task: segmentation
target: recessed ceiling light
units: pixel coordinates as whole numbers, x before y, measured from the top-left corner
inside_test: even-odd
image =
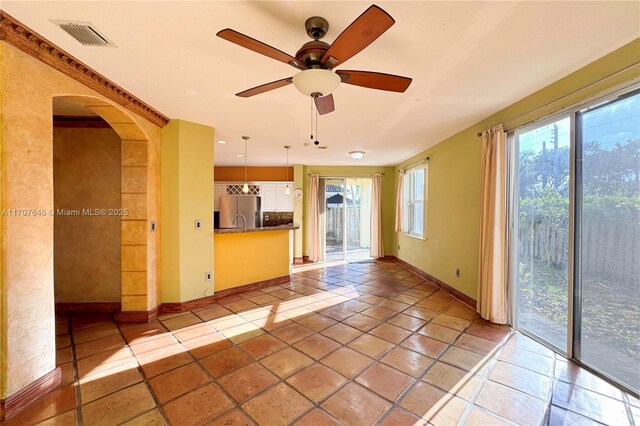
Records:
[[[353,151],[349,152],[349,154],[353,159],[357,160],[363,158],[363,157],[365,154],[365,152],[363,151]]]
[[[244,154],[238,153],[240,154],[236,154],[237,157],[244,157]]]
[[[225,140],[218,140],[217,143],[220,144],[227,144],[227,141]]]

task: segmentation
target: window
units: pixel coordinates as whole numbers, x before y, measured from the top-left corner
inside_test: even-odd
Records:
[[[410,235],[423,238],[424,233],[425,211],[426,187],[426,167],[422,167],[407,172],[404,181],[404,199],[405,203],[404,214],[404,232]]]

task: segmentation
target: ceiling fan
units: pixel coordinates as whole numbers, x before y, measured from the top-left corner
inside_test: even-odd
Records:
[[[381,90],[396,92],[404,92],[412,82],[411,78],[388,74],[366,71],[343,70],[331,71],[337,66],[343,63],[361,51],[378,38],[395,23],[392,17],[378,6],[372,5],[343,31],[331,45],[321,40],[325,35],[329,27],[327,20],[316,16],[307,19],[305,23],[306,32],[313,40],[302,45],[294,57],[271,46],[231,29],[224,29],[217,33],[219,37],[258,53],[288,64],[299,70],[294,76],[260,85],[235,94],[240,97],[249,97],[292,84],[304,95],[313,96],[318,114],[325,114],[335,110],[332,92],[341,83]]]

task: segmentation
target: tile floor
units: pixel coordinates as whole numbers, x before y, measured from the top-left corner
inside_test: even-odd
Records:
[[[151,324],[115,324],[110,317],[87,316],[60,317],[57,322],[58,362],[63,372],[63,385],[7,421],[5,425],[50,424],[119,425],[199,425],[420,425],[585,424],[640,425],[640,401],[601,380],[525,336],[481,320],[473,310],[394,263],[380,262],[372,264],[353,264],[295,272],[290,283],[229,297],[197,311],[163,315]]]

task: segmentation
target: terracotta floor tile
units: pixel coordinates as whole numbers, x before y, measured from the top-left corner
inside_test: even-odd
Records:
[[[216,418],[212,421],[205,424],[208,426],[253,426],[253,422],[249,418],[242,410],[238,409],[234,409],[234,410],[227,412]]]
[[[262,359],[260,362],[281,378],[285,378],[291,375],[305,367],[313,363],[313,360],[294,348],[288,347],[267,357]]]
[[[186,394],[164,405],[163,409],[171,425],[197,425],[215,417],[234,406],[231,400],[214,384],[209,384]]]
[[[162,374],[150,380],[149,384],[159,401],[162,404],[181,395],[210,382],[208,375],[203,371],[197,363],[191,363],[186,365]]]
[[[385,322],[379,326],[370,331],[369,333],[378,337],[382,338],[395,344],[399,344],[405,339],[413,333],[407,330],[397,326]]]
[[[190,326],[184,327],[172,333],[178,341],[182,343],[192,340],[205,337],[212,334],[216,333],[215,329],[211,327],[208,323],[203,322],[199,322]]]
[[[480,316],[475,310],[461,302],[455,302],[449,306],[445,311],[446,314],[453,316],[470,320],[474,320]]]
[[[76,345],[103,337],[110,336],[110,335],[119,334],[119,331],[117,327],[113,322],[105,324],[73,332],[74,342]]]
[[[556,361],[554,371],[554,377],[559,380],[569,383],[577,385],[581,387],[622,401],[622,392],[617,388],[602,379],[587,371],[581,368],[572,362],[562,360],[564,361]]]
[[[438,315],[438,313],[418,306],[413,306],[403,311],[403,315],[404,314],[417,318],[424,321],[428,321]]]
[[[393,402],[414,382],[413,378],[392,368],[380,363],[376,363],[357,377],[356,381],[362,385],[373,391],[377,394]]]
[[[350,342],[347,346],[375,359],[379,359],[381,357],[387,352],[395,346],[392,343],[369,334],[365,334]]]
[[[465,333],[464,333],[455,341],[454,345],[461,348],[483,355],[491,355],[496,352],[500,348],[500,344],[491,340],[484,339],[482,338]]]
[[[356,312],[344,307],[334,306],[319,312],[323,315],[338,321],[342,321],[356,314]]]
[[[475,403],[480,406],[502,417],[510,420],[522,425],[540,425],[545,415],[546,404],[540,400],[495,382],[487,381],[482,388]]]
[[[241,368],[217,381],[237,402],[242,403],[268,387],[278,382],[278,378],[268,370],[258,363],[254,363]]]
[[[235,344],[239,344],[243,342],[264,334],[264,330],[251,322],[224,329],[220,333]]]
[[[291,345],[307,337],[313,333],[313,331],[301,325],[295,323],[290,325],[280,328],[272,332],[271,334],[280,339]]]
[[[438,359],[449,364],[477,374],[482,374],[490,366],[491,358],[485,357],[479,354],[460,348],[452,346]]]
[[[397,301],[387,299],[376,306],[394,311],[398,313],[403,311],[411,306],[411,304],[404,303]]]
[[[271,332],[280,328],[288,325],[294,323],[291,320],[279,314],[275,314],[277,315],[272,316],[262,319],[253,321],[252,323],[263,329],[268,332]]]
[[[38,426],[68,426],[77,424],[77,410],[71,410],[59,415],[51,418],[42,422],[38,423]]]
[[[231,346],[231,348],[221,351],[202,359],[199,361],[212,376],[219,378],[236,370],[243,366],[250,364],[253,360],[249,355],[237,348]]]
[[[256,304],[248,300],[243,299],[235,302],[230,303],[225,305],[225,308],[237,313],[258,307],[259,305]]]
[[[61,384],[67,384],[72,383],[75,379],[75,372],[74,363],[72,362],[62,364],[58,365],[60,367],[61,371]]]
[[[419,382],[405,394],[399,405],[432,424],[456,424],[466,408],[466,404],[463,400],[430,385],[424,382]]]
[[[499,426],[511,426],[512,424],[489,412],[474,405],[466,420],[465,425],[472,426],[482,425]],[[557,426],[565,423],[551,423],[550,421],[549,426]]]
[[[504,348],[497,359],[529,369],[544,375],[549,375],[553,374],[553,359],[539,354],[521,350]]]
[[[364,295],[357,298],[359,301],[373,305],[375,305],[385,300],[383,297],[375,296],[376,295],[366,294],[368,295]]]
[[[427,422],[411,413],[401,408],[396,407],[387,414],[377,426],[427,426]]]
[[[318,403],[334,392],[338,388],[348,381],[339,374],[328,368],[320,364],[314,364],[296,373],[286,381],[299,392],[315,403]]]
[[[376,361],[358,352],[346,347],[342,347],[321,360],[322,363],[330,367],[334,370],[347,377],[352,379]]]
[[[460,335],[459,331],[435,324],[430,323],[418,331],[418,333],[447,343],[453,343],[456,338]]]
[[[165,422],[160,413],[159,409],[154,409],[138,416],[124,423],[123,422],[123,426],[164,426]]]
[[[330,339],[319,334],[315,334],[300,341],[294,345],[294,347],[309,356],[317,360],[321,359],[329,353],[335,350],[341,346],[340,344]]]
[[[545,376],[530,370],[510,364],[504,362],[498,361],[492,369],[488,377],[491,380],[513,388],[522,392],[546,401],[550,399],[551,379]]]
[[[324,330],[319,333],[334,340],[344,345],[350,341],[363,334],[360,330],[341,323],[339,323]]]
[[[28,425],[37,423],[46,419],[59,415],[75,408],[76,406],[76,391],[74,385],[68,385],[59,387],[48,393],[14,416],[4,421],[3,426],[9,426]]]
[[[266,334],[259,336],[241,343],[239,346],[241,348],[255,359],[260,359],[264,357],[280,350],[287,346],[287,344],[269,334]]]
[[[73,354],[71,346],[59,349],[56,350],[56,364],[58,365],[72,361],[73,361]]]
[[[434,361],[433,359],[402,347],[397,347],[381,359],[382,362],[414,377],[418,377],[423,374],[426,370]]]
[[[443,390],[448,393],[456,395],[466,400],[471,400],[473,395],[481,381],[481,377],[472,373],[444,363],[437,361],[424,376],[422,380]]]
[[[437,358],[448,346],[447,344],[438,340],[418,334],[415,334],[402,342],[401,346],[432,358]]]
[[[330,318],[317,314],[313,314],[296,321],[300,324],[308,328],[317,332],[336,324],[336,321]]]
[[[474,322],[467,328],[466,332],[473,335],[490,340],[496,341],[497,342],[501,341],[511,333],[511,329],[507,326],[489,325],[484,325],[478,322]]]
[[[335,421],[328,415],[320,409],[314,409],[299,420],[294,424],[297,426],[340,426],[340,424]]]
[[[401,313],[388,320],[387,323],[403,328],[410,331],[416,331],[420,328],[426,324],[426,321],[421,319],[404,313]]]
[[[347,319],[343,321],[343,323],[362,331],[366,332],[381,324],[381,321],[366,315],[360,314],[356,314]]]
[[[137,367],[138,363],[135,358],[131,355],[127,349],[116,349],[103,352],[77,361],[77,371],[79,378],[81,378],[107,370],[116,369],[124,369]]]
[[[602,423],[616,425],[628,424],[628,421],[625,407],[622,402],[590,391],[583,388],[559,381],[555,381],[553,389],[552,403],[560,407],[580,414]]]
[[[354,299],[343,303],[342,306],[343,306],[353,311],[357,312],[361,312],[372,307],[372,305],[368,303],[366,303],[360,300],[356,300]]]
[[[397,312],[389,309],[383,308],[376,306],[373,307],[361,312],[363,314],[379,320],[384,321],[394,316]]]
[[[230,348],[232,345],[231,341],[226,338],[222,333],[215,333],[183,343],[184,348],[192,354],[195,358],[200,359],[210,355],[221,351],[222,350]]]
[[[205,321],[209,321],[226,316],[231,314],[233,312],[220,305],[216,304],[195,312],[193,313]]]
[[[69,317],[72,330],[76,331],[101,325],[110,324],[114,322],[112,314],[79,314],[75,315],[73,314]]]
[[[92,425],[111,425],[121,423],[155,407],[155,402],[148,388],[144,383],[140,383],[131,387],[121,390],[83,406],[81,410],[84,424]]]
[[[349,383],[326,401],[322,404],[322,408],[328,412],[343,424],[348,426],[365,425],[371,425],[387,411],[391,407],[390,403],[369,390],[360,385],[353,383]]]
[[[122,333],[128,344],[135,344],[140,343],[157,338],[166,334],[167,332],[158,320],[147,324],[127,324],[123,329],[123,325],[121,325]]]
[[[147,378],[151,378],[156,376],[165,372],[189,363],[192,361],[191,357],[186,353],[171,354],[167,354],[164,356],[157,357],[154,355],[138,359],[139,364]]]
[[[75,345],[75,350],[77,359],[81,359],[98,353],[113,349],[125,348],[125,342],[119,334],[109,336],[93,340],[86,343],[78,344]]]
[[[432,319],[432,323],[440,325],[460,331],[463,331],[472,321],[452,316],[445,314],[441,314]]]
[[[153,339],[142,341],[144,342],[138,343],[130,344],[130,348],[133,353],[136,357],[140,357],[161,349],[177,345],[178,341],[170,334],[164,334]]]
[[[79,390],[82,403],[86,404],[101,397],[139,382],[143,380],[142,376],[136,368],[132,368],[115,373],[108,371],[79,380]]]
[[[211,326],[216,330],[221,331],[233,327],[240,325],[245,324],[249,321],[240,316],[241,315],[233,314],[231,315],[223,316],[207,322]]]
[[[311,408],[312,404],[290,387],[283,383],[280,383],[242,405],[242,407],[260,426],[272,426],[288,424],[303,413]]]

